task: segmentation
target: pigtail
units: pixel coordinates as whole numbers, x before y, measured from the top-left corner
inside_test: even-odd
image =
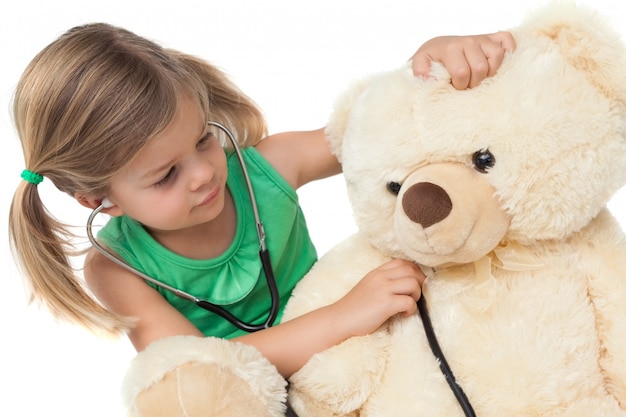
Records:
[[[97,333],[103,331],[109,334],[118,334],[128,329],[130,325],[130,320],[112,314],[99,305],[85,290],[81,280],[72,266],[70,257],[77,254],[71,242],[73,238],[67,227],[52,216],[45,208],[40,198],[36,185],[23,181],[18,186],[11,205],[9,217],[9,235],[13,255],[21,269],[28,285],[30,302],[42,302],[56,318],[72,321]]]
[[[72,255],[77,255],[70,229],[51,215],[40,200],[37,185],[41,175],[51,182],[57,189],[71,196],[107,196],[111,179],[128,165],[140,150],[172,122],[185,95],[196,97],[206,117],[225,124],[234,132],[242,146],[255,145],[266,135],[266,125],[262,114],[255,103],[230,82],[223,72],[200,59],[175,51],[165,50],[158,45],[129,31],[101,23],[95,23],[73,28],[46,47],[33,59],[24,72],[17,87],[13,103],[14,120],[22,146],[26,166],[34,178],[27,176],[18,186],[10,210],[10,238],[14,255],[28,284],[32,300],[43,302],[56,317],[74,322],[93,330],[118,333],[131,327],[133,319],[113,314],[92,298],[71,262]]]

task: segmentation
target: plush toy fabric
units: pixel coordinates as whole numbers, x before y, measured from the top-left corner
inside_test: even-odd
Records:
[[[480,417],[533,416],[626,416],[626,238],[604,205],[626,181],[626,54],[620,39],[597,14],[569,3],[558,3],[533,13],[526,22],[512,31],[518,47],[505,60],[497,74],[471,90],[455,91],[441,66],[434,71],[435,79],[416,79],[406,67],[362,80],[341,97],[327,129],[334,151],[341,161],[359,231],[325,255],[297,287],[284,315],[288,319],[339,299],[367,272],[393,257],[415,260],[429,272],[423,292],[438,341],[457,380]],[[345,416],[462,416],[461,409],[445,380],[427,342],[419,314],[409,318],[395,318],[370,336],[354,338],[317,355],[290,379],[290,400],[300,417]]]
[[[416,79],[408,67],[375,76],[358,83],[341,98],[327,128],[333,150],[341,160],[359,231],[323,256],[297,288],[285,313],[286,320],[341,298],[364,274],[393,257],[410,259],[424,266],[428,276],[423,292],[438,341],[455,376],[479,417],[597,416],[626,417],[626,238],[604,204],[626,181],[626,53],[618,36],[596,14],[567,3],[559,3],[537,12],[513,32],[518,46],[505,60],[497,74],[471,90],[455,91],[442,67],[434,68],[434,79]],[[349,416],[371,417],[462,416],[461,410],[427,344],[419,314],[406,318],[395,318],[369,336],[353,338],[316,356],[290,379],[289,397],[300,417]],[[155,342],[135,358],[126,377],[124,391],[130,417],[281,416],[285,411],[286,383],[263,356],[250,346],[212,338],[176,337]]]
[[[123,393],[129,417],[237,417],[241,416],[270,417],[280,417],[285,416],[286,382],[279,374],[274,366],[253,347],[223,339],[186,336],[175,336],[156,341],[134,358],[124,380]]]

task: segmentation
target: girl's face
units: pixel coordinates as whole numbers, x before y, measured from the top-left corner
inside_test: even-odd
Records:
[[[109,198],[123,213],[136,220],[155,233],[166,233],[185,229],[215,220],[223,211],[225,202],[227,170],[225,153],[217,138],[209,130],[205,119],[198,105],[192,99],[185,99],[181,103],[178,113],[166,130],[149,142],[127,168],[113,178]]]

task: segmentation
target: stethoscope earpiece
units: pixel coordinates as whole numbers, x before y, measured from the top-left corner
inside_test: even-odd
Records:
[[[104,208],[108,208],[113,207],[113,203],[109,202],[111,201],[106,197],[101,201],[101,206]]]
[[[280,304],[280,297],[265,241],[265,232],[259,214],[254,193],[244,160],[233,134],[223,125],[217,122],[207,121],[208,124],[222,130],[231,142],[242,171],[250,197],[252,211],[255,219],[259,244],[259,255],[266,278],[271,301],[271,307],[265,322],[260,324],[247,323],[238,318],[222,307],[164,283],[142,272],[125,262],[98,242],[92,233],[92,223],[97,214],[103,210],[114,206],[107,197],[103,198],[99,206],[93,210],[87,221],[86,228],[87,236],[94,248],[111,261],[155,285],[171,292],[182,298],[192,302],[202,308],[220,316],[241,330],[252,332],[271,327],[278,316]]]

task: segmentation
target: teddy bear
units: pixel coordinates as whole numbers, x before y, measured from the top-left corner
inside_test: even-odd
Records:
[[[368,272],[393,257],[413,260],[427,273],[418,315],[394,317],[370,335],[355,337],[318,354],[290,378],[289,385],[255,348],[227,340],[183,336],[160,339],[135,357],[125,378],[123,392],[130,417],[260,416],[275,417],[286,415],[286,398],[299,417],[452,416],[626,416],[626,237],[605,205],[626,182],[626,50],[618,35],[593,11],[568,3],[554,3],[532,13],[521,25],[511,30],[517,48],[506,56],[498,72],[473,89],[456,91],[443,67],[433,64],[432,78],[415,78],[407,66],[364,78],[339,97],[327,127],[330,146],[341,162],[358,231],[322,256],[296,288],[284,312],[284,321],[339,299]]]
[[[318,354],[290,378],[289,400],[300,417],[463,416],[497,417],[514,416],[626,416],[626,236],[605,205],[626,182],[626,50],[618,35],[593,11],[568,3],[555,3],[533,12],[520,26],[511,30],[517,49],[506,57],[497,73],[471,90],[455,91],[442,67],[434,68],[432,79],[417,79],[407,66],[363,79],[339,98],[327,128],[330,145],[341,162],[358,232],[326,253],[296,288],[285,311],[284,320],[336,301],[370,270],[392,258],[410,259],[422,266],[427,276],[422,294],[427,316],[395,317],[371,335],[353,338]],[[426,320],[432,325],[437,344],[431,347],[425,330]],[[452,374],[444,377],[442,364]],[[439,349],[444,358],[432,355]]]

